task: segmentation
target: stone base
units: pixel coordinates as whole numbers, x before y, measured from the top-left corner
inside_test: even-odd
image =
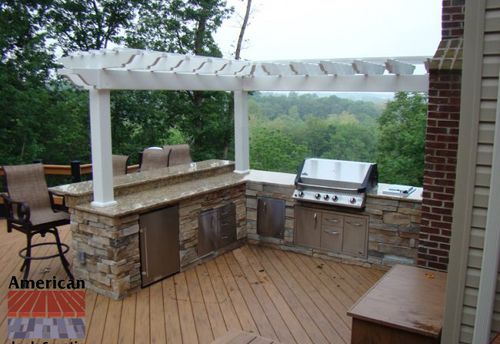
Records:
[[[72,244],[75,254],[73,265],[73,270],[75,278],[84,280],[88,288],[98,293],[115,299],[119,299],[137,291],[141,286],[139,236],[139,214],[130,215],[123,217],[107,217],[88,212],[70,209],[71,218]],[[186,199],[179,202],[179,234],[181,271],[186,269],[202,259],[197,255],[198,233],[198,218],[200,213],[206,210],[219,207],[229,203],[234,203],[236,207],[236,228],[239,241],[235,243],[235,247],[245,241],[247,236],[246,225],[245,185],[242,184],[200,195],[195,198]],[[228,250],[215,251],[211,256],[215,256]]]
[[[372,195],[367,195],[366,207],[363,211],[337,207],[334,211],[343,213],[368,216],[368,257],[364,259],[335,254],[329,252],[298,247],[294,247],[294,207],[296,202],[292,197],[294,186],[280,185],[257,182],[247,182],[246,194],[247,198],[248,238],[251,243],[259,243],[286,250],[312,255],[319,255],[343,261],[358,262],[372,266],[391,266],[395,264],[403,264],[414,265],[416,261],[421,215],[421,203],[415,200],[405,199],[394,199]],[[263,237],[257,234],[257,203],[259,197],[269,197],[286,200],[286,207],[285,234],[283,239]],[[326,205],[317,205],[321,209],[333,210]]]

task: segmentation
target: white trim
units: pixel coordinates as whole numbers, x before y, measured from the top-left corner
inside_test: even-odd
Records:
[[[446,344],[455,344],[460,342],[461,326],[463,310],[465,283],[467,270],[475,179],[476,163],[476,149],[477,145],[481,94],[481,79],[482,71],[485,0],[466,1],[465,19],[463,64],[461,84],[460,122],[459,131],[455,189],[452,227],[446,293],[446,300],[441,343]]]
[[[246,170],[234,170],[234,173],[243,174],[249,174],[250,172],[250,170],[248,169]]]
[[[427,92],[429,82],[428,75],[365,75],[355,74],[349,75],[347,71],[339,70],[339,64],[324,64],[313,66],[317,69],[327,66],[327,72],[337,74],[318,74],[292,75],[294,69],[290,69],[290,74],[284,75],[267,75],[264,71],[255,76],[241,76],[217,74],[198,74],[167,72],[163,71],[137,70],[126,71],[122,70],[66,69],[58,70],[59,74],[67,77],[78,86],[89,88],[94,87],[99,89],[146,90],[191,90],[224,91],[312,91],[365,92],[391,92],[404,91]],[[295,68],[296,64],[291,64],[291,68]],[[334,71],[332,66],[336,66]]]
[[[473,344],[488,344],[490,337],[492,317],[495,301],[495,296],[500,254],[500,212],[498,211],[500,208],[500,87],[498,87],[495,132],[493,154],[493,159],[490,184],[488,208],[487,213],[487,220],[485,232],[482,264],[475,321],[473,339]]]
[[[86,52],[78,52],[70,56],[64,57],[58,61],[65,66],[57,72],[67,77],[78,86],[106,89],[173,90],[266,91],[350,91],[371,92],[428,91],[428,74],[411,75],[415,69],[415,64],[423,65],[428,57],[387,57],[355,59],[351,58],[320,60],[278,61],[267,61],[255,62],[152,51],[128,49],[114,49]]]
[[[110,205],[114,203],[113,186],[112,155],[111,140],[110,96],[110,90],[101,90],[89,89],[90,113],[91,141],[94,202],[92,204],[99,207]]]
[[[117,202],[116,201],[102,202],[92,201],[91,204],[92,207],[95,207],[100,208],[112,206],[117,204]]]
[[[249,171],[250,164],[249,163],[249,131],[248,108],[248,93],[243,91],[234,91],[234,113],[235,159],[235,170],[245,174],[245,171]]]
[[[243,90],[250,91],[324,91],[331,92],[335,91],[342,92],[394,92],[403,91],[424,92],[428,92],[429,79],[427,74],[423,75],[324,75],[316,75],[302,76],[300,75],[286,76],[246,77],[243,81]]]

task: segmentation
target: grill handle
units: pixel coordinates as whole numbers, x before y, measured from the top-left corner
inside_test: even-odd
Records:
[[[320,185],[315,185],[298,182],[297,181],[296,185],[299,186],[314,188],[318,188],[331,189],[347,191],[356,192],[364,192],[366,188],[350,188],[334,187],[336,188],[322,186]]]

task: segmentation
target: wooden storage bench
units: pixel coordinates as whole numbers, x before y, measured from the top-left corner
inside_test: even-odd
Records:
[[[362,297],[356,302],[347,314],[353,318],[351,344],[372,343],[394,344],[403,343],[407,344],[420,343],[440,343],[441,332],[444,308],[446,283],[446,273],[429,270],[410,266],[396,265]]]

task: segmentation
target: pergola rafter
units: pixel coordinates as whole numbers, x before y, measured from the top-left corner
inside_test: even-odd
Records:
[[[108,163],[111,159],[109,96],[110,90],[186,90],[231,91],[235,92],[235,152],[236,172],[247,173],[249,168],[248,111],[247,107],[248,91],[310,91],[367,92],[428,91],[428,74],[414,74],[417,65],[427,65],[428,57],[410,57],[307,60],[281,61],[248,61],[132,49],[117,48],[109,50],[96,50],[75,53],[58,60],[64,67],[57,72],[65,76],[75,84],[89,90],[94,184],[94,206],[108,206],[114,204],[111,167]]]
[[[179,90],[274,91],[292,90],[297,91],[369,91],[373,92],[408,91],[426,91],[428,83],[427,74],[414,74],[415,64],[425,64],[427,57],[401,58],[333,59],[329,60],[283,61],[274,61],[254,62],[211,57],[198,56],[130,49],[114,49],[101,51],[79,52],[59,60],[65,67],[58,72],[66,76],[77,85],[88,88],[107,89],[158,89]],[[372,78],[376,76],[384,76],[381,78]]]

